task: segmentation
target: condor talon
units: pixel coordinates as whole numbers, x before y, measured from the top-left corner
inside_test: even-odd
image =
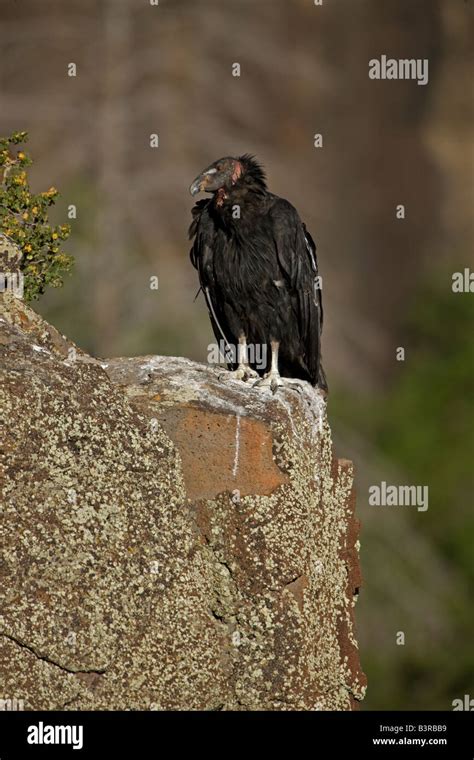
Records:
[[[241,380],[247,382],[249,379],[258,377],[258,373],[252,369],[247,365],[239,365],[236,370],[229,370],[226,372],[219,375],[219,380],[224,381],[231,379]]]

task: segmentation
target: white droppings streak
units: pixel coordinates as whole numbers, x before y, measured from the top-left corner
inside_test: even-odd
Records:
[[[240,447],[240,415],[236,415],[236,422],[235,445],[235,452],[233,468],[232,474],[235,479],[238,470]]]
[[[324,411],[324,409],[321,405],[319,408],[319,432],[322,436],[323,431]]]

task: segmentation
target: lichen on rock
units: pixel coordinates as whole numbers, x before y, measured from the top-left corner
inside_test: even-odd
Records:
[[[334,458],[324,398],[312,387],[273,394],[237,381],[219,379],[223,371],[171,356],[97,360],[87,355],[15,297],[0,296],[1,401],[4,421],[1,540],[3,601],[0,623],[1,698],[23,698],[26,709],[352,710],[364,694],[365,679],[360,669],[354,628],[353,601],[360,583],[351,463]]]

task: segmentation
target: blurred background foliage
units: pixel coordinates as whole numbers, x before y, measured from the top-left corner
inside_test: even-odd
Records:
[[[473,293],[452,293],[452,273],[473,265],[473,101],[472,74],[473,0],[325,0],[322,7],[309,0],[163,0],[156,7],[143,0],[50,0],[46,6],[31,0],[4,0],[0,9],[0,135],[27,129],[35,162],[30,174],[31,188],[54,185],[62,190],[50,219],[63,222],[70,203],[78,208],[65,249],[76,257],[75,271],[61,290],[47,293],[35,308],[82,347],[96,355],[174,354],[205,362],[212,337],[204,302],[194,299],[198,284],[188,258],[189,184],[200,170],[220,156],[254,152],[267,168],[271,190],[291,200],[317,241],[325,307],[324,356],[331,394],[329,407],[337,454],[352,458],[356,465],[364,582],[357,609],[361,658],[370,683],[363,709],[451,709],[452,700],[474,692],[473,531]],[[368,80],[368,61],[383,54],[396,58],[429,58],[429,83]],[[381,482],[429,485],[429,509],[368,506],[368,487]],[[406,205],[406,219],[396,220],[396,204]],[[159,291],[149,289],[150,276],[159,276]],[[241,63],[241,78],[232,77],[232,63]],[[149,148],[152,133],[159,134],[159,149]],[[323,148],[314,148],[314,134],[323,134]],[[67,76],[69,63],[76,63],[77,77]],[[405,361],[395,359],[399,346],[405,348]],[[397,632],[405,633],[405,645],[397,645]]]

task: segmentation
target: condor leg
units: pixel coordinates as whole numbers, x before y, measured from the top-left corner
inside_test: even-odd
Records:
[[[258,373],[249,366],[246,336],[242,334],[239,338],[239,344],[237,348],[238,354],[238,366],[236,370],[230,371],[220,376],[220,379],[237,379],[245,381],[249,379],[258,377]]]
[[[278,369],[278,363],[279,341],[271,341],[271,366],[270,371],[265,374],[263,378],[254,383],[254,387],[269,387],[273,393],[281,386],[284,384]]]
[[[305,382],[295,378],[282,378],[279,372],[278,365],[279,341],[271,341],[271,366],[270,371],[265,374],[263,378],[254,383],[254,387],[270,388],[273,393],[275,393],[279,387],[286,387],[293,388],[301,392]]]

